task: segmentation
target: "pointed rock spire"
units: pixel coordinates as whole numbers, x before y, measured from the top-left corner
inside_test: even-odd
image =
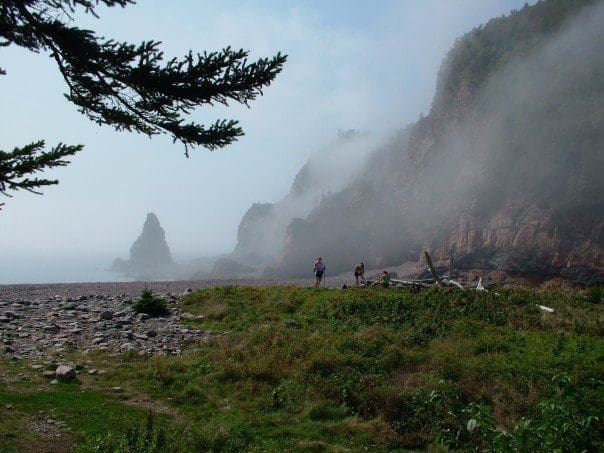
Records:
[[[160,277],[168,271],[170,266],[174,265],[169,247],[166,241],[165,232],[161,226],[157,216],[153,213],[148,213],[141,234],[133,244],[130,250],[130,256],[129,260],[125,261],[118,258],[113,262],[112,271],[121,272],[129,276],[141,278]]]
[[[142,232],[138,238],[133,244],[130,250],[130,263],[133,267],[142,268],[154,268],[173,264],[170,250],[165,238],[165,232],[160,223],[157,217],[154,213],[148,213]]]

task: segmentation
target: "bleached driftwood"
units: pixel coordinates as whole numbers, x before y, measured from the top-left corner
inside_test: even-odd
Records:
[[[433,286],[434,282],[433,279],[415,280],[406,280],[394,279],[390,279],[390,282],[394,283],[393,284],[392,286],[396,286],[400,285],[402,286],[423,287],[429,287]]]
[[[431,258],[425,250],[424,253],[429,270],[437,284],[447,287],[456,287],[463,290],[463,286],[459,283],[455,281],[450,278],[443,278],[439,277],[434,268]]]
[[[451,279],[443,278],[441,282],[441,285],[449,287],[453,286],[463,290],[464,288],[460,283]]]
[[[477,292],[478,291],[487,292],[489,291],[482,285],[482,279],[480,276],[476,287]]]
[[[483,285],[481,276],[478,281],[479,282],[465,286],[456,281],[451,278],[453,272],[452,265],[452,256],[450,257],[449,268],[449,274],[442,277],[437,274],[432,261],[428,253],[424,251],[426,262],[432,278],[416,279],[407,280],[403,279],[390,278],[390,287],[397,287],[428,288],[437,285],[445,287],[455,287],[462,290],[471,289],[482,292],[488,292],[487,288]],[[372,286],[373,282],[370,278],[361,283],[366,286]],[[548,311],[553,309],[543,306],[538,306],[543,310]]]

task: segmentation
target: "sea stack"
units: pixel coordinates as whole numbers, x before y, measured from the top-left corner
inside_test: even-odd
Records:
[[[124,273],[129,276],[140,277],[142,278],[147,277],[159,276],[170,268],[173,264],[170,250],[166,240],[165,232],[160,223],[157,217],[154,213],[148,213],[141,234],[131,247],[129,260],[125,261],[119,258],[114,261],[112,268],[113,271]]]
[[[155,268],[170,265],[172,264],[171,253],[165,238],[165,231],[161,226],[157,216],[153,213],[148,213],[142,232],[138,238],[133,244],[130,250],[130,258],[129,263],[133,266],[139,268]]]

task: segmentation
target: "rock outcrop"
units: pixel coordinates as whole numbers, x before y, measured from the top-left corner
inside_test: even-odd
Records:
[[[274,233],[275,225],[271,222],[275,209],[275,205],[271,203],[255,203],[248,210],[243,217],[238,228],[237,240],[237,244],[232,254],[232,259],[245,264],[265,264],[273,259],[275,254],[279,252],[281,248],[281,243],[275,238]]]
[[[153,213],[148,213],[141,234],[133,244],[130,250],[130,258],[126,261],[118,258],[114,262],[111,270],[123,273],[129,276],[145,279],[152,278],[166,278],[170,273],[171,267],[175,264],[173,263],[170,250],[166,241],[165,232],[161,226],[157,216]]]
[[[604,237],[604,178],[600,175],[604,166],[604,78],[600,77],[604,68],[604,4],[589,0],[566,2],[543,1],[487,23],[458,40],[446,59],[439,74],[437,91],[429,114],[398,133],[391,142],[376,149],[364,169],[346,186],[325,196],[307,215],[290,216],[280,251],[265,272],[265,276],[307,276],[315,256],[323,255],[332,274],[350,270],[360,259],[369,267],[390,266],[417,259],[423,250],[431,250],[436,261],[447,259],[452,252],[459,267],[493,269],[508,272],[577,278],[587,283],[602,280]],[[241,240],[237,248],[247,247]]]

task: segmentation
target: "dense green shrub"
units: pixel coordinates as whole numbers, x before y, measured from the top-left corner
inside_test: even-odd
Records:
[[[160,316],[168,314],[168,309],[166,301],[164,299],[154,296],[151,290],[144,290],[137,302],[132,306],[135,311],[148,314],[152,316]]]
[[[602,286],[591,286],[587,292],[586,297],[587,301],[592,304],[600,304],[604,303],[604,290]]]
[[[528,416],[523,417],[509,430],[498,427],[489,407],[483,404],[472,402],[464,406],[460,404],[450,409],[449,413],[456,422],[450,427],[440,427],[437,436],[437,442],[452,448],[481,450],[488,449],[505,452],[519,451],[523,452],[544,451],[601,451],[602,445],[601,431],[604,426],[600,417],[601,407],[588,400],[603,390],[602,383],[591,379],[581,385],[572,382],[568,375],[557,375],[552,380],[555,387],[555,395],[542,401],[536,405]]]

